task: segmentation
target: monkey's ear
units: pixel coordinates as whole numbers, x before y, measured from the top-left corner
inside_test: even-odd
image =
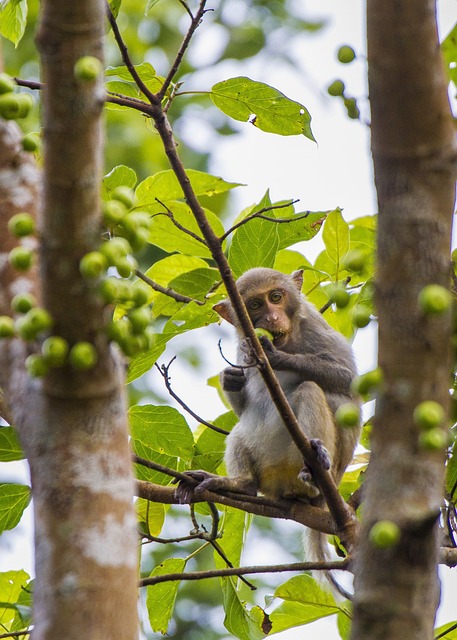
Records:
[[[228,322],[233,325],[234,323],[231,310],[232,310],[231,304],[228,298],[212,306],[213,310],[217,312],[220,316]]]
[[[302,292],[301,291],[303,284],[303,275],[304,269],[294,271],[291,275],[291,278],[298,291]]]

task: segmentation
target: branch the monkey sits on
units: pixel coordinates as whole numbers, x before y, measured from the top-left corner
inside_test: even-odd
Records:
[[[359,437],[360,427],[348,428],[340,427],[335,423],[334,414],[340,405],[355,400],[349,388],[356,371],[352,350],[346,339],[331,327],[322,316],[302,295],[303,271],[296,271],[289,276],[265,267],[247,270],[237,281],[237,286],[255,328],[265,329],[273,335],[272,343],[265,335],[260,338],[264,350],[304,433],[316,450],[320,461],[329,470],[337,485],[351,460]],[[322,499],[303,458],[284,425],[257,368],[252,366],[244,368],[228,367],[221,374],[222,387],[239,421],[226,440],[225,460],[228,478],[200,472],[188,472],[194,479],[201,480],[195,491],[223,489],[251,494],[260,493],[274,499],[288,498],[322,505]],[[229,299],[216,304],[214,309],[238,330],[238,362],[246,365],[246,343]],[[307,537],[308,560],[324,560],[323,534],[310,531]],[[187,494],[186,486],[177,489],[184,498]]]

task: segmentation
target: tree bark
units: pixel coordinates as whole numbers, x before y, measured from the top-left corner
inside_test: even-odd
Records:
[[[122,365],[112,351],[103,330],[104,307],[96,291],[85,282],[79,272],[79,261],[85,253],[96,248],[100,240],[99,192],[103,153],[101,115],[104,95],[101,76],[94,81],[78,81],[72,72],[79,57],[90,55],[101,59],[105,21],[103,0],[93,0],[68,3],[57,0],[45,0],[42,4],[41,24],[38,39],[43,71],[44,178],[43,199],[39,228],[39,275],[43,303],[54,319],[53,334],[63,336],[71,345],[81,340],[91,341],[97,348],[98,362],[94,369],[82,372],[68,366],[52,370],[45,378],[31,379],[25,372],[24,361],[27,353],[39,351],[39,343],[25,343],[18,339],[1,341],[0,350],[0,376],[6,401],[30,464],[35,516],[36,571],[33,640],[78,639],[134,640],[137,636],[137,551],[136,519],[133,507],[134,484],[130,461]],[[10,271],[1,283],[8,295],[20,278]],[[13,208],[3,216],[16,213]]]
[[[368,0],[368,45],[369,87],[372,115],[372,150],[379,209],[377,300],[379,323],[379,363],[384,373],[384,389],[377,406],[372,441],[372,456],[365,484],[362,534],[355,567],[355,601],[352,640],[431,639],[439,597],[437,523],[443,493],[444,453],[424,451],[418,444],[419,432],[413,421],[413,409],[423,400],[435,400],[447,408],[450,365],[450,313],[432,317],[421,313],[417,300],[422,287],[431,283],[449,287],[450,273],[450,238],[454,199],[456,150],[453,124],[447,96],[447,85],[437,37],[434,2],[430,0]],[[368,533],[376,520],[391,520],[400,526],[400,543],[382,551],[369,542]]]

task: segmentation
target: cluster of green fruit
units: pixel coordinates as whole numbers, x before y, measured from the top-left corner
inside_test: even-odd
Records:
[[[150,216],[147,212],[141,211],[133,210],[134,202],[134,194],[132,190],[126,186],[120,185],[111,194],[111,199],[104,203],[103,210],[103,220],[111,233],[127,240],[129,244],[130,250],[137,251],[143,247],[147,242],[150,236]]]
[[[359,119],[360,113],[356,99],[353,97],[347,96],[345,92],[346,88],[344,83],[341,79],[337,79],[330,84],[327,88],[328,94],[333,97],[341,97],[346,108],[348,117],[352,119]],[[343,45],[338,49],[337,56],[339,62],[346,64],[351,63],[356,57],[354,49],[348,45]]]
[[[0,116],[5,119],[8,120],[24,118],[28,116],[34,104],[33,98],[29,93],[21,92],[15,92],[16,85],[13,79],[7,73],[0,73]]]
[[[429,451],[443,451],[450,445],[450,432],[445,428],[446,418],[445,411],[441,404],[431,400],[421,402],[417,405],[414,411],[413,418],[414,423],[420,429],[419,438],[419,445],[421,449]]]
[[[35,234],[35,220],[28,212],[21,212],[12,216],[8,222],[8,229],[11,235],[19,239]],[[32,265],[34,255],[33,250],[25,246],[19,245],[11,250],[8,257],[10,265],[19,271],[27,271]]]

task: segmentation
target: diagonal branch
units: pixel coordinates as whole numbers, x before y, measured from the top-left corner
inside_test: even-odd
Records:
[[[235,224],[218,238],[222,241],[224,240],[237,229],[252,220],[258,218],[277,223],[290,223],[308,217],[310,212],[307,212],[294,218],[289,218],[279,219],[263,215],[264,213],[278,209],[286,208],[298,202],[298,200],[292,200],[285,203],[277,204],[262,208],[255,212],[247,216],[242,220]]]
[[[144,282],[149,285],[152,289],[169,297],[173,299],[178,302],[187,303],[193,302],[200,306],[204,306],[205,302],[186,296],[175,291],[169,287],[165,287],[159,284],[151,279],[139,270],[137,268],[135,271],[135,275]]]

